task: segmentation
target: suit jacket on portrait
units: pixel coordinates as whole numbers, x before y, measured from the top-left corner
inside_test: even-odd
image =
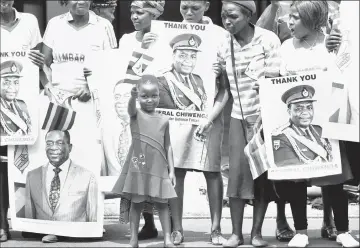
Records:
[[[193,91],[185,85],[185,80],[173,69],[164,73],[159,79],[160,100],[158,108],[178,109],[183,110],[193,104],[194,108],[192,109],[198,111],[202,111],[207,107],[205,106],[207,99],[206,92],[203,85],[203,81],[200,76],[192,73],[189,76]]]
[[[29,113],[26,104],[23,100],[17,99],[14,100],[15,110],[13,110],[9,104],[1,98],[0,117],[0,136],[11,136],[13,132],[14,134],[20,130],[23,135],[28,135],[31,130],[31,121]]]
[[[308,135],[299,128],[294,125],[289,123],[276,131],[272,135],[272,141],[274,157],[274,161],[277,166],[295,165],[304,164],[304,161],[311,162],[316,159],[320,162],[332,161],[331,147],[330,143],[325,139],[321,138],[322,128],[319,126],[314,125],[310,125],[309,129],[312,135],[316,139],[313,142]],[[312,145],[311,148],[299,141],[304,138],[306,142]]]
[[[56,221],[79,222],[97,222],[98,186],[94,174],[86,169],[71,162],[67,176],[64,185],[61,190],[60,194],[60,198],[56,208],[52,211],[47,191],[46,189],[51,186],[46,184],[46,180],[47,166],[45,165],[29,172],[27,176],[26,187],[25,218]]]

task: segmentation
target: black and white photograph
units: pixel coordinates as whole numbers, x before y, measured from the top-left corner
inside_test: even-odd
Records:
[[[274,179],[291,179],[312,178],[341,173],[341,166],[339,146],[337,141],[327,139],[322,137],[322,127],[326,120],[331,97],[331,84],[325,73],[315,73],[313,74],[307,74],[269,79],[263,82],[260,93],[262,108],[262,114],[267,152],[273,167],[269,172],[269,178]],[[272,112],[271,109],[278,109],[277,113]]]
[[[0,117],[0,136],[2,145],[21,145],[32,144],[36,141],[37,135],[36,127],[38,124],[38,104],[36,100],[34,100],[38,94],[37,90],[39,78],[38,68],[31,63],[26,52],[21,52],[2,52],[1,57],[1,94],[0,98],[1,102]]]
[[[44,96],[38,98],[41,103],[40,118],[44,122],[38,127],[39,137],[36,143],[31,146],[8,146],[9,157],[8,162],[10,179],[9,184],[10,203],[14,206],[9,213],[13,217],[12,225],[17,229],[31,233],[77,237],[101,237],[103,217],[101,213],[103,201],[99,187],[99,182],[101,161],[100,144],[97,144],[96,135],[92,135],[90,139],[85,139],[72,129],[76,126],[77,118],[81,114],[52,103]],[[74,226],[75,230],[64,228],[70,223]],[[95,133],[90,128],[87,133]]]
[[[315,1],[277,0],[58,0],[52,1],[0,0],[0,81],[0,247],[197,247],[359,247],[360,142],[359,131],[359,35],[360,1],[320,0]]]

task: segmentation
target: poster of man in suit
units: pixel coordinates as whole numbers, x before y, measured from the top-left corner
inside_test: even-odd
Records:
[[[0,54],[2,55],[0,69],[1,67],[0,108],[0,136],[2,145],[15,145],[32,144],[36,141],[37,132],[33,127],[37,125],[38,121],[37,106],[35,98],[38,93],[38,70],[27,58],[26,52],[10,53],[5,52]]]
[[[39,96],[41,105],[39,118],[45,122],[38,126],[39,137],[33,146],[8,147],[10,210],[13,229],[15,230],[44,235],[54,235],[72,237],[101,237],[103,222],[103,198],[99,188],[99,182],[101,166],[101,146],[97,143],[96,135],[92,135],[93,143],[87,139],[81,138],[73,128],[73,124],[77,121],[77,113],[72,110],[50,103],[46,97]],[[69,224],[73,228],[68,228]]]
[[[338,141],[326,139],[322,135],[322,126],[326,121],[326,117],[330,110],[329,108],[331,89],[332,85],[324,73],[320,73],[298,75],[271,79],[267,79],[262,86],[260,94],[266,149],[272,167],[269,171],[269,178],[277,180],[292,179],[314,178],[329,175],[333,175],[341,173],[341,165]]]

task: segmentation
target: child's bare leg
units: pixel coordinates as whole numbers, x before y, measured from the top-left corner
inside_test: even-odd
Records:
[[[140,219],[140,215],[144,205],[144,202],[138,203],[131,202],[130,213],[130,234],[131,232],[130,245],[132,247],[138,247],[138,232]]]
[[[158,210],[159,214],[159,216],[163,232],[164,238],[164,247],[175,247],[172,242],[171,239],[171,228],[169,211],[167,203],[160,203],[156,202],[155,205]]]

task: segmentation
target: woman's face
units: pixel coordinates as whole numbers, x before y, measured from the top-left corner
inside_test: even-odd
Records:
[[[12,6],[13,8],[14,1],[1,0],[0,3],[1,4],[0,7],[0,13],[10,13],[12,10]]]
[[[209,6],[209,2],[203,1],[181,1],[180,8],[180,12],[184,20],[190,23],[199,23],[201,22],[205,12],[208,10]]]
[[[138,30],[143,30],[150,27],[151,26],[151,22],[154,18],[154,16],[149,13],[150,12],[145,11],[141,8],[134,6],[132,6],[130,12],[131,10],[131,20],[133,23],[135,30],[140,31]]]
[[[69,1],[68,5],[70,9],[70,10],[73,14],[81,16],[85,15],[89,12],[90,6],[92,1]]]
[[[289,21],[288,23],[290,31],[292,36],[298,39],[300,39],[308,35],[311,31],[311,30],[306,27],[305,27],[295,6],[291,6],[289,17]]]
[[[224,28],[227,30],[233,35],[238,33],[244,29],[248,24],[251,18],[247,16],[242,13],[240,7],[232,3],[223,3],[221,15],[222,20]]]

